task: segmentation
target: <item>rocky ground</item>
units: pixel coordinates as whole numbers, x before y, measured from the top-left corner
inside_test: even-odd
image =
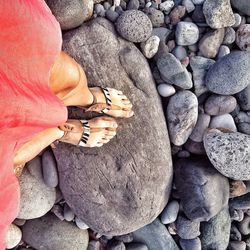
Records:
[[[86,0],[46,0],[49,6],[59,22],[63,31],[63,49],[84,67],[90,84],[114,87],[123,91],[131,100],[134,106],[135,117],[118,123],[121,128],[116,139],[99,149],[83,149],[61,143],[54,149],[49,148],[29,163],[20,178],[21,194],[21,208],[18,217],[10,227],[7,237],[7,249],[96,250],[204,250],[241,250],[250,249],[250,56],[250,0],[154,0],[116,0],[112,1]],[[72,118],[87,117],[82,111],[74,108],[69,111]]]

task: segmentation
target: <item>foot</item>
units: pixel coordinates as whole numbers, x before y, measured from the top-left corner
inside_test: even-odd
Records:
[[[128,98],[122,93],[124,92],[111,88],[107,88],[94,87],[90,88],[90,90],[93,95],[94,99],[93,103],[90,107],[85,110],[88,111],[92,111],[100,113],[104,113],[110,116],[124,118],[128,118],[134,115],[134,113],[132,110],[132,104]]]
[[[109,142],[116,134],[116,129],[118,126],[117,122],[112,118],[107,116],[103,116],[87,120],[89,121],[83,120],[69,120],[63,125],[58,127],[65,132],[63,137],[59,141],[81,146],[86,147],[100,147],[104,144]]]

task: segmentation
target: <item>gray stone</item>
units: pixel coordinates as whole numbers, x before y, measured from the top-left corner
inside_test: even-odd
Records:
[[[107,250],[126,250],[126,248],[123,242],[115,240],[113,240],[109,242],[107,246]]]
[[[225,30],[225,35],[223,40],[223,44],[228,45],[229,45],[235,42],[236,37],[236,33],[234,29],[231,27],[227,27]]]
[[[127,9],[128,10],[138,10],[140,5],[140,4],[139,0],[131,0],[128,2]]]
[[[120,15],[116,12],[110,9],[106,11],[105,14],[106,18],[112,22],[115,22],[119,16]]]
[[[187,53],[186,49],[182,46],[176,46],[171,53],[175,55],[174,56],[178,59],[181,60],[187,57]]]
[[[52,188],[57,186],[59,181],[58,179],[57,164],[54,156],[52,151],[51,150],[47,150],[43,153],[42,158],[42,166],[44,182],[47,186]]]
[[[73,220],[75,216],[73,212],[69,206],[68,207],[67,203],[65,203],[64,208],[64,218],[65,220],[70,222],[71,221]]]
[[[250,193],[248,193],[242,196],[231,199],[229,203],[230,207],[231,207],[238,210],[241,209],[250,209]]]
[[[247,112],[240,111],[234,118],[237,124],[238,123],[250,123],[250,114],[245,113]]]
[[[152,35],[155,35],[159,37],[161,42],[163,42],[165,45],[166,40],[171,33],[171,30],[168,29],[163,27],[158,27],[160,28],[154,28],[152,32]]]
[[[127,11],[126,11],[117,19],[116,26],[118,33],[124,38],[129,41],[137,43],[146,41],[151,35],[152,31],[152,24],[150,20],[147,15],[145,15],[142,11],[134,10],[129,10]]]
[[[172,0],[167,0],[163,2],[161,4],[160,2],[159,9],[164,12],[165,15],[168,15],[174,6],[174,1]]]
[[[132,242],[134,243],[126,244],[126,250],[148,250],[148,249],[147,245],[146,245],[142,243],[138,243]]]
[[[238,229],[234,224],[231,225],[230,234],[230,239],[236,241],[241,241],[242,237],[241,234]]]
[[[64,219],[63,211],[63,207],[58,204],[55,204],[50,211],[54,213],[57,217],[58,218],[63,221]]]
[[[235,20],[235,24],[231,27],[236,28],[237,28],[241,25],[242,19],[241,15],[237,13],[234,13]]]
[[[222,47],[221,45],[217,55],[217,59],[219,59],[229,54],[230,52],[230,50],[228,46],[222,45]]]
[[[195,6],[192,1],[193,0],[183,0],[182,3],[183,7],[184,5],[186,9],[188,13],[189,13],[195,10]]]
[[[83,229],[81,230],[87,229],[90,227],[83,221],[77,217],[75,217],[75,222],[78,228]]]
[[[238,221],[242,221],[244,217],[244,212],[241,210],[234,209],[230,209],[230,214],[231,220]]]
[[[197,142],[201,142],[203,141],[203,137],[205,132],[209,125],[211,119],[209,115],[203,113],[199,113],[198,115],[198,119],[196,124],[189,138],[194,141]]]
[[[230,0],[219,0],[215,1],[211,0],[206,0],[203,5],[203,12],[207,23],[211,28],[216,29],[227,27],[231,26],[235,24],[235,20],[232,8],[231,7]]]
[[[239,221],[238,228],[241,233],[241,234],[245,235],[249,235],[250,233],[250,216],[246,215],[242,221],[240,223]]]
[[[166,227],[162,224],[160,222],[157,218],[155,221],[140,229],[134,232],[133,233],[134,241],[137,242],[141,242],[147,245],[148,249],[153,250],[167,249],[170,250],[179,250],[179,248],[169,233]]]
[[[176,221],[179,210],[179,205],[178,201],[174,200],[170,201],[172,202],[169,202],[162,212],[161,214],[161,218],[160,218],[162,223],[164,224],[168,224],[172,223]]]
[[[193,73],[194,91],[197,96],[198,97],[204,93],[208,91],[207,88],[205,84],[205,78],[206,74],[209,69],[215,62],[214,60],[199,56],[195,56],[190,58],[190,65],[192,69]]]
[[[92,16],[93,12],[93,8],[94,4],[93,0],[70,0],[72,1],[64,0],[46,0],[46,1],[52,12],[55,17],[60,24],[62,30],[67,30],[75,28],[79,26],[85,21],[89,19]]]
[[[185,89],[189,89],[192,88],[193,83],[191,78],[187,70],[173,54],[165,52],[164,52],[158,57],[157,62],[157,66],[160,72],[161,76],[161,78],[165,81],[170,84],[173,84],[180,87]]]
[[[229,114],[225,114],[223,115],[215,116],[211,118],[211,121],[209,126],[210,128],[227,129],[231,131],[236,132],[237,130],[233,117]]]
[[[213,167],[209,161],[205,159],[184,159],[176,162],[175,168],[175,181],[178,192],[179,193],[183,210],[186,215],[190,220],[202,221],[206,221],[214,216],[228,203],[229,193],[229,185],[228,180],[217,171]]]
[[[250,2],[247,0],[231,0],[231,2],[232,6],[241,12],[247,15],[250,15]]]
[[[63,249],[72,250],[81,249],[86,250],[88,245],[88,230],[81,230],[72,224],[64,221],[60,221],[58,218],[51,214],[48,214],[38,219],[30,220],[22,227],[23,235],[23,240],[28,244],[37,250],[48,249],[46,250]]]
[[[232,96],[227,96],[212,94],[206,101],[204,107],[205,112],[208,114],[213,116],[227,114],[232,112],[236,107],[237,103],[236,99]]]
[[[30,161],[28,162],[26,166],[29,171],[30,174],[38,180],[41,181],[43,181],[42,164],[41,158],[42,157],[38,156],[36,157]]]
[[[38,180],[29,173],[28,169],[24,169],[23,173],[19,179],[21,196],[20,201],[20,208],[19,213],[17,217],[21,219],[32,219],[40,217],[46,214],[53,206],[55,202],[56,198],[56,192],[54,188],[50,188],[46,186],[42,180]]]
[[[205,78],[207,88],[212,92],[219,94],[226,95],[231,95],[239,92],[249,85],[250,81],[250,71],[248,70],[250,67],[250,57],[248,52],[237,51],[233,52],[217,61],[209,70],[206,75],[206,80]]]
[[[221,173],[225,176],[235,180],[250,180],[250,171],[249,167],[250,157],[250,136],[238,132],[230,133],[224,133],[216,129],[212,129],[204,135],[204,144],[207,155],[209,159],[215,168]]]
[[[100,250],[101,245],[99,241],[92,240],[90,241],[89,241],[88,245],[87,250]]]
[[[146,12],[146,13],[151,21],[153,26],[154,27],[158,27],[163,26],[164,22],[164,15],[162,11],[156,9],[151,7],[152,8],[149,8]]]
[[[177,219],[176,224],[177,234],[181,237],[179,238],[186,239],[193,239],[199,236],[200,234],[199,227],[200,229],[200,222],[196,221],[192,221],[186,218],[185,216],[179,215]]]
[[[229,246],[229,250],[246,250],[246,243],[243,241],[230,241]]]
[[[199,238],[195,238],[195,239],[188,240],[182,239],[180,239],[180,245],[182,249],[183,250],[201,250],[201,242]]]
[[[182,150],[178,152],[177,155],[179,158],[189,158],[190,156],[190,152],[186,150]]]
[[[192,13],[192,18],[193,22],[201,24],[203,24],[207,25],[206,22],[205,17],[203,13],[203,8],[202,10],[203,5],[201,4],[199,4],[195,6],[195,10]],[[204,1],[206,0],[202,0]]]
[[[157,36],[154,35],[150,37],[146,42],[142,42],[140,45],[143,53],[145,57],[150,59],[151,58],[157,53],[159,46],[160,42],[160,38]]]
[[[207,222],[205,222],[201,223],[201,236],[202,250],[208,250],[215,249],[226,250],[229,243],[230,231],[231,223],[228,208],[225,208],[214,217]]]
[[[168,97],[175,94],[176,90],[175,92],[175,89],[172,85],[163,83],[161,85],[160,83],[157,87],[158,93],[163,97]]]
[[[103,5],[104,9],[107,10],[111,8],[111,4],[108,2],[104,2]]]
[[[135,45],[117,36],[113,26],[110,22],[102,18],[97,18],[85,25],[64,34],[64,50],[84,67],[90,86],[94,84],[111,87],[122,90],[129,98],[133,104],[133,109],[136,114],[129,122],[125,119],[119,122],[122,127],[122,132],[111,142],[100,148],[78,148],[61,142],[54,151],[58,166],[60,185],[61,190],[66,201],[76,216],[82,220],[95,231],[108,236],[125,234],[135,230],[149,223],[156,218],[166,205],[170,194],[173,170],[172,169],[170,148],[164,113],[158,111],[161,104],[160,98],[156,90],[154,81],[147,61]],[[148,139],[152,143],[145,143]],[[134,140],[136,134],[138,139]],[[146,101],[147,106],[143,105]]]
[[[133,241],[133,237],[132,233],[127,234],[113,237],[116,238],[114,239],[121,241],[125,243],[129,243]]]
[[[195,44],[198,41],[199,37],[199,30],[196,24],[195,24],[191,22],[186,22],[182,21],[177,24],[177,25],[175,33],[176,41],[178,45],[187,46]]]
[[[239,27],[236,33],[236,43],[241,50],[250,52],[250,24],[244,24]]]
[[[246,122],[237,124],[238,130],[240,132],[245,134],[250,135],[250,123],[244,123]]]
[[[215,58],[223,41],[225,32],[224,28],[220,29],[217,29],[217,30],[206,33],[201,39],[199,43],[199,50],[202,56],[209,58]]]
[[[246,111],[250,110],[250,85],[247,86],[247,87],[238,93],[236,95],[237,101],[238,99],[238,104],[239,104],[241,109]]]
[[[10,224],[6,233],[5,238],[5,245],[6,249],[11,249],[17,246],[21,240],[22,238],[22,230],[21,232],[20,228],[13,224]]]
[[[196,97],[192,92],[187,90],[182,90],[184,91],[180,91],[170,98],[167,108],[167,118],[168,126],[169,130],[170,140],[173,144],[178,146],[183,145],[191,134],[196,124],[198,116],[198,101]]]
[[[26,220],[24,219],[20,219],[16,218],[13,222],[13,224],[17,225],[18,226],[23,226],[26,222]]]
[[[95,4],[94,9],[94,13],[95,11],[96,15],[103,17],[105,16],[105,10],[103,5],[101,4]]]
[[[203,142],[196,142],[190,139],[189,138],[185,144],[184,143],[184,148],[190,152],[190,153],[200,155],[205,155],[206,153],[204,147]]]
[[[192,0],[192,1],[195,5],[199,5],[203,4],[205,0]]]

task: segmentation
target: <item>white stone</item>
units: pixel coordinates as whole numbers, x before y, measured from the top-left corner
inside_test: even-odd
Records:
[[[165,14],[169,14],[171,10],[174,6],[174,1],[172,0],[168,0],[164,2],[159,5],[160,10],[164,12]]]
[[[211,118],[211,121],[209,127],[212,128],[219,128],[228,129],[234,132],[237,132],[237,130],[233,117],[229,114],[225,114],[223,115],[215,116]]]
[[[178,45],[186,46],[195,44],[198,41],[199,37],[199,30],[196,24],[189,22],[179,22],[177,25],[176,31],[175,33],[176,37],[176,41]]]
[[[188,13],[192,12],[195,8],[195,6],[192,1],[193,0],[183,0],[182,3],[183,7],[184,5]]]
[[[18,245],[22,238],[22,233],[20,229],[20,228],[13,224],[11,224],[8,229],[5,237],[6,237],[5,239],[6,249],[11,249]]]
[[[176,92],[174,87],[172,85],[163,83],[159,85],[158,85],[157,89],[159,94],[163,97],[168,97],[174,94],[176,93],[174,92]]]
[[[158,36],[154,35],[155,36],[151,36],[146,42],[142,42],[141,45],[140,43],[142,51],[145,56],[145,57],[150,59],[151,58],[157,53],[159,46],[160,42],[160,38]]]

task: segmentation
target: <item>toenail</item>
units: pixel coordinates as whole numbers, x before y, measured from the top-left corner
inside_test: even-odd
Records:
[[[129,115],[132,116],[134,115],[134,112],[132,111],[130,111]]]
[[[113,127],[116,128],[118,127],[118,124],[113,124]]]

